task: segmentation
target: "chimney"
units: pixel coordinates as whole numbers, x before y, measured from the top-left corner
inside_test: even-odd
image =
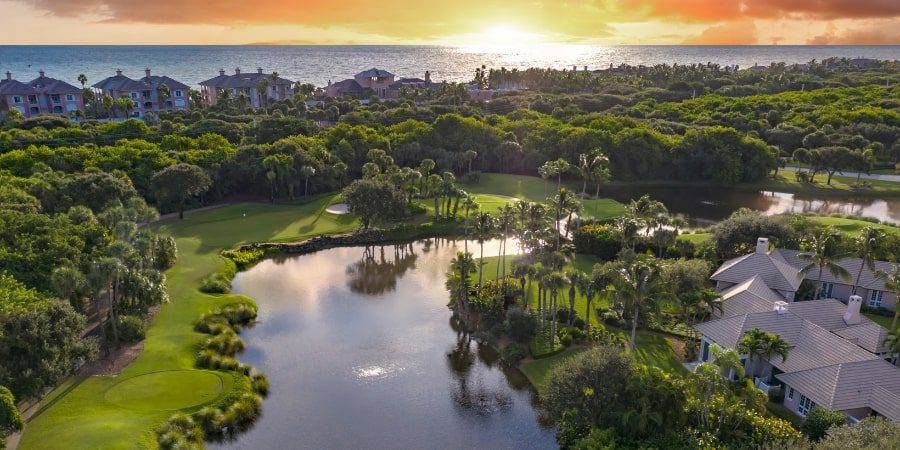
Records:
[[[258,67],[257,72],[258,70],[258,74],[263,74],[263,69],[260,67]]]
[[[430,71],[428,71],[426,70],[424,78],[426,83],[430,83],[431,81],[431,76]]]
[[[768,238],[763,237],[759,237],[757,241],[756,248],[756,253],[766,255],[768,252],[768,245],[769,241]]]
[[[241,74],[241,70],[239,67],[235,69],[235,73],[236,75],[240,75]]]
[[[845,324],[850,325],[856,325],[861,322],[860,313],[862,302],[862,296],[854,295],[849,298],[846,311],[843,317]]]
[[[788,310],[788,303],[784,301],[775,301],[773,306],[773,310],[779,315],[787,314]]]
[[[224,76],[225,75],[225,71],[224,69],[220,69],[219,74],[220,72],[220,76]]]
[[[150,78],[151,76],[151,70],[148,68],[145,69],[145,74],[147,78]]]
[[[7,71],[5,75],[7,80],[12,80],[12,75],[10,71]]]
[[[40,78],[44,78],[45,77],[45,73],[43,69],[39,70],[39,76]]]
[[[123,75],[122,74],[122,70],[121,69],[117,69],[116,71],[116,75],[119,76]]]

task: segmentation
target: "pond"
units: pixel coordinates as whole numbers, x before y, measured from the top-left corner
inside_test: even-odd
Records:
[[[801,194],[708,187],[608,187],[601,192],[601,196],[609,197],[625,204],[645,194],[663,202],[671,213],[684,214],[694,225],[705,226],[726,218],[734,211],[740,208],[748,208],[770,215],[785,213],[806,213],[826,215],[837,214],[876,218],[883,222],[900,225],[900,198],[877,199]]]
[[[501,368],[497,353],[466,338],[452,318],[444,285],[449,262],[465,243],[433,239],[397,246],[353,247],[332,249],[311,254],[268,259],[235,277],[232,292],[252,297],[258,302],[260,323],[243,333],[247,349],[240,359],[267,373],[272,392],[263,405],[263,416],[251,430],[232,442],[213,446],[220,448],[360,448],[383,449],[410,448],[555,448],[554,432],[540,423],[535,393],[520,371]],[[485,256],[497,254],[497,241],[485,244]],[[478,254],[478,244],[469,243],[469,251]]]

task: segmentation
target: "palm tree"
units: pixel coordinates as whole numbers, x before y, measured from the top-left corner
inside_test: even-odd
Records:
[[[577,205],[575,198],[571,191],[565,188],[561,188],[556,196],[552,199],[552,203],[555,209],[555,219],[556,241],[556,251],[560,249],[560,244],[561,233],[560,224],[562,217],[563,211],[568,210],[574,205]]]
[[[257,88],[257,92],[259,96],[259,103],[261,107],[264,107],[267,103],[269,80],[268,78],[261,78],[258,83]]]
[[[818,269],[817,284],[813,298],[818,300],[821,292],[823,271],[827,268],[832,275],[849,281],[851,277],[850,273],[837,263],[847,255],[840,246],[840,234],[830,227],[812,236],[807,243],[808,250],[797,255],[800,260],[808,262],[805,266],[801,268],[798,275],[801,279],[814,269]]]
[[[475,197],[467,194],[468,193],[463,193],[462,195],[464,199],[463,204],[465,212],[464,239],[464,245],[467,252],[468,246],[468,236],[470,220],[470,213],[478,211],[480,208],[480,204],[475,201]]]
[[[885,286],[894,293],[896,298],[900,298],[900,265],[894,265],[893,270],[889,273],[878,272],[878,276],[885,278]],[[898,317],[900,317],[900,308],[895,307],[896,311],[891,325],[891,329],[896,329],[897,327]]]
[[[103,257],[94,262],[91,271],[93,276],[100,281],[107,291],[107,296],[109,311],[109,317],[113,334],[113,341],[117,346],[119,341],[118,324],[118,305],[119,283],[120,277],[126,270],[126,268],[120,259],[113,257]]]
[[[542,177],[547,178],[555,176],[558,182],[557,190],[561,190],[561,175],[571,169],[571,165],[564,159],[561,158],[555,161],[548,161],[538,169]]]
[[[774,333],[769,333],[757,328],[754,328],[747,331],[738,343],[737,350],[748,355],[751,365],[755,366],[755,363],[763,359],[769,360],[776,355],[781,356],[782,362],[786,361],[789,352],[792,347],[778,335]],[[752,368],[751,375],[755,373],[755,367]]]
[[[467,150],[463,155],[464,158],[467,163],[468,167],[468,171],[467,174],[471,174],[472,172],[472,162],[477,158],[478,154],[476,151],[472,150]]]
[[[479,273],[479,277],[478,288],[481,289],[483,284],[483,271],[484,265],[483,254],[484,242],[490,238],[495,228],[495,219],[489,212],[481,212],[476,217],[475,228],[477,241],[479,242],[480,246]]]
[[[556,334],[556,330],[557,312],[558,304],[557,300],[559,291],[569,284],[568,278],[562,273],[558,271],[553,271],[544,278],[543,283],[545,287],[550,293],[551,311],[550,338],[550,349],[553,350],[553,344]]]
[[[81,84],[83,90],[84,88],[85,90],[85,86],[88,81],[88,79],[86,75],[82,73],[78,75],[77,79],[80,84]]]
[[[579,176],[583,182],[580,198],[580,202],[582,206],[582,210],[584,210],[584,201],[587,185],[589,181],[597,180],[599,176],[603,171],[601,169],[608,165],[608,158],[600,154],[599,150],[595,150],[587,154],[579,154],[579,164],[576,168]],[[598,181],[598,192],[600,183]]]
[[[568,325],[572,325],[574,320],[575,312],[574,308],[576,297],[576,289],[581,290],[583,286],[590,290],[590,283],[585,281],[591,280],[590,279],[587,274],[579,270],[575,269],[567,272],[567,276],[570,282],[569,289],[569,306]],[[582,290],[583,295],[586,292]]]
[[[346,175],[348,169],[348,165],[341,161],[339,161],[333,165],[335,171],[338,175],[339,187],[343,188],[344,184],[344,178]]]
[[[523,262],[515,264],[512,269],[512,276],[518,279],[519,281],[522,292],[523,309],[527,310],[529,306],[528,298],[528,294],[530,290],[531,280],[535,275],[536,271],[534,266]]]
[[[308,197],[309,188],[308,190],[309,183],[309,179],[317,173],[314,167],[306,165],[303,165],[300,170],[301,174],[304,178],[305,191],[304,192],[304,197]]]
[[[662,277],[660,265],[653,259],[643,260],[639,259],[619,270],[616,277],[616,299],[624,308],[632,308],[632,324],[630,342],[630,351],[634,353],[637,326],[641,309],[650,308],[658,310],[664,301],[676,299],[674,295]]]
[[[161,83],[157,88],[157,98],[159,106],[159,109],[163,109],[165,102],[170,96],[170,91],[169,87],[165,84]]]
[[[458,252],[456,256],[451,262],[450,266],[451,272],[456,279],[458,292],[458,298],[459,306],[463,309],[468,308],[468,296],[470,285],[470,275],[477,271],[475,262],[471,253],[463,252]],[[448,283],[452,281],[448,279]]]
[[[430,195],[432,195],[434,199],[434,222],[438,222],[440,215],[440,204],[438,192],[443,181],[440,175],[432,174],[428,176],[427,182]]]
[[[854,255],[862,260],[852,290],[852,295],[856,294],[859,286],[861,277],[864,267],[868,267],[871,271],[876,272],[876,267],[875,265],[877,254],[881,251],[884,234],[882,230],[871,226],[866,226],[861,232],[853,241],[853,251]]]
[[[888,332],[888,336],[885,337],[884,342],[886,346],[885,350],[887,354],[891,355],[891,359],[892,363],[896,365],[898,360],[900,357],[900,328],[893,326],[891,330]]]
[[[271,75],[273,92],[276,99],[278,99],[278,84],[279,74],[277,71],[273,71]]]
[[[514,207],[506,203],[501,209],[499,214],[498,229],[502,230],[502,237],[499,248],[500,256],[500,264],[498,264],[498,271],[495,279],[500,279],[502,274],[505,286],[506,270],[506,243],[508,239],[510,227],[515,225],[516,213]]]

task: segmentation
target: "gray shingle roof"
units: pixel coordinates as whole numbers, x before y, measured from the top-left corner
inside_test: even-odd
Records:
[[[369,78],[390,77],[395,75],[383,69],[372,68],[368,70],[363,71],[355,75],[355,77],[362,78]]]
[[[5,80],[0,81],[0,95],[35,95],[41,93],[29,85],[28,85],[16,80]]]
[[[778,257],[772,257],[771,254],[754,253],[728,260],[719,267],[710,278],[715,281],[722,281],[730,283],[740,283],[756,275],[760,276],[771,289],[790,291],[797,291],[802,281],[798,275],[799,270],[788,264]]]
[[[772,310],[776,301],[784,301],[785,299],[768,287],[759,275],[754,275],[752,278],[728,288],[720,294],[723,301],[723,310],[722,317],[730,317],[752,313]]]
[[[190,88],[185,84],[166,76],[153,76],[149,77],[144,77],[139,80],[144,83],[149,84],[155,88],[157,88],[161,85],[165,85],[171,90],[187,90]]]
[[[894,420],[900,420],[900,369],[881,359],[874,359],[844,363],[776,375],[779,380],[800,391],[818,405],[835,410],[844,410],[869,407]]]
[[[28,83],[28,84],[44,94],[71,94],[78,95],[82,94],[82,90],[79,88],[63,81],[45,76],[41,76]]]
[[[272,75],[264,73],[250,72],[231,75],[220,75],[200,83],[200,85],[221,88],[251,88],[256,89],[259,85],[260,79],[264,78],[268,78],[270,85],[272,81]],[[276,82],[276,85],[289,87],[293,85],[292,81],[279,77]]]
[[[366,90],[354,79],[347,79],[339,82],[333,83],[330,87],[342,89],[345,92],[361,92]]]
[[[143,83],[132,79],[124,75],[115,75],[95,83],[92,87],[105,91],[139,91],[150,90],[153,88]]]
[[[883,291],[888,290],[885,286],[885,280],[879,276],[865,265],[861,259],[857,258],[844,258],[837,263],[851,274],[852,278],[850,282],[837,277],[832,274],[827,270],[823,271],[822,281],[843,284],[850,284],[854,283],[857,274],[862,266],[862,274],[860,278],[860,286],[866,289],[871,289]],[[782,249],[777,249],[772,252],[777,254],[793,268],[800,269],[809,263],[802,260],[797,255],[802,252],[796,250]],[[882,261],[875,261],[875,267],[877,271],[886,272],[891,272],[895,266],[891,263]],[[814,278],[818,276],[818,272],[807,275]]]

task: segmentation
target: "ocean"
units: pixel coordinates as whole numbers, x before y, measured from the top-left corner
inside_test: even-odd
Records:
[[[10,71],[17,80],[32,80],[42,68],[48,76],[61,79],[77,85],[77,74],[85,74],[91,84],[115,74],[116,68],[133,78],[142,78],[147,67],[156,75],[166,75],[195,87],[202,81],[218,75],[219,68],[231,73],[238,67],[246,72],[261,67],[267,72],[277,71],[282,78],[324,86],[327,82],[349,78],[360,71],[374,67],[387,70],[401,77],[423,77],[426,70],[431,70],[433,80],[463,81],[471,79],[476,68],[484,65],[490,68],[570,68],[574,66],[596,69],[624,63],[632,65],[712,63],[748,67],[756,64],[765,65],[775,62],[800,63],[832,57],[860,57],[900,61],[900,46],[608,46],[562,45],[494,47],[467,46],[463,47],[428,46],[361,46],[351,45],[329,46],[18,46],[0,45],[0,74]]]

